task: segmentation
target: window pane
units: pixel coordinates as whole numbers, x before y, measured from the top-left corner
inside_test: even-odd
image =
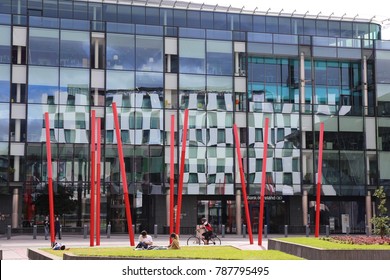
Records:
[[[136,69],[143,71],[156,71],[163,72],[163,37],[136,36]]]
[[[59,34],[58,30],[46,29],[30,28],[29,39],[29,63],[37,65],[44,65],[57,66],[59,61]]]
[[[133,35],[117,34],[107,34],[107,69],[116,69],[135,70],[135,38]]]
[[[75,31],[70,31],[63,30],[61,33],[61,66],[76,67],[82,67],[89,68],[90,64],[90,43],[89,32]]]

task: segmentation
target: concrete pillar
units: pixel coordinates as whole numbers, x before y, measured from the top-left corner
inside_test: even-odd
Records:
[[[235,52],[235,74],[239,75],[240,71],[239,73],[239,53],[237,52]]]
[[[371,229],[372,229],[372,225],[371,221],[372,217],[372,212],[371,203],[372,205],[371,197],[371,193],[372,192],[368,191],[366,197],[366,224],[368,228],[367,230],[367,234],[370,235],[372,234]]]
[[[18,182],[20,179],[20,156],[14,156],[14,181]]]
[[[99,69],[99,43],[98,39],[95,39],[95,63],[94,67],[95,69]]]
[[[302,51],[300,54],[300,78],[299,76],[300,82],[300,98],[301,108],[301,112],[305,112],[305,55]]]
[[[170,224],[170,189],[167,190],[166,199],[166,224],[169,228]]]
[[[362,79],[363,87],[362,85],[363,91],[363,103],[365,115],[368,115],[368,95],[367,76],[367,56],[363,56],[362,75]]]
[[[13,190],[12,203],[12,211],[11,224],[12,228],[16,228],[20,225],[18,225],[19,217],[19,190],[18,188],[14,188]]]
[[[237,190],[236,193],[236,227],[237,235],[241,235],[242,231],[242,227],[241,212],[241,190]]]
[[[308,194],[306,190],[303,191],[302,200],[302,210],[303,220],[303,224],[304,226],[308,224],[308,218],[307,220],[308,214]]]

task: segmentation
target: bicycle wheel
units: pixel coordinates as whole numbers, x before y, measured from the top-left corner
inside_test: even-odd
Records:
[[[221,240],[218,238],[220,237],[214,236],[210,239],[209,244],[212,245],[221,245]]]
[[[194,236],[190,236],[187,240],[187,245],[200,245],[200,241],[198,237]]]

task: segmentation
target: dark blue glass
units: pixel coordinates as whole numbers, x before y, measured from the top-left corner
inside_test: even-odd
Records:
[[[227,17],[227,22],[228,30],[239,30],[239,15],[235,14],[228,14]]]
[[[32,26],[37,27],[54,28],[58,28],[59,26],[59,19],[55,18],[41,17],[36,17],[30,16],[29,19],[29,25]]]
[[[136,24],[145,24],[145,7],[132,6],[132,22]]]
[[[204,29],[186,28],[179,28],[179,35],[180,37],[191,38],[205,38],[205,31]]]
[[[136,25],[136,32],[137,34],[154,35],[163,35],[163,27],[158,26],[142,25]]]
[[[201,28],[213,29],[214,28],[213,23],[213,13],[211,12],[203,12],[202,10],[201,15]]]
[[[241,14],[240,17],[240,31],[252,31],[252,16],[250,15],[245,15]]]
[[[89,19],[92,20],[101,21],[102,19],[102,4],[100,3],[95,3],[89,2],[89,9],[88,7]]]
[[[61,28],[65,29],[82,30],[90,30],[90,22],[85,20],[79,20],[65,19],[61,19]]]
[[[277,33],[279,32],[278,27],[278,17],[266,17],[266,32],[269,33]]]
[[[131,6],[127,5],[123,5],[119,7],[117,13],[118,13],[117,16],[118,22],[131,23]]]
[[[207,32],[207,38],[210,39],[215,39],[228,40],[232,40],[232,33],[231,31],[217,30],[206,30]]]
[[[159,16],[160,10],[157,8],[146,8],[146,23],[150,25],[159,25]]]
[[[291,19],[289,18],[282,17],[280,18],[279,19],[279,33],[284,34],[291,34]]]
[[[0,24],[10,24],[11,22],[11,15],[4,14],[0,14]]]
[[[182,27],[186,27],[186,11],[184,10],[174,10],[174,26]]]
[[[322,20],[316,20],[316,35],[319,36],[328,36],[328,21]]]
[[[263,16],[254,16],[253,19],[253,31],[256,32],[265,32],[265,17]]]
[[[329,21],[328,24],[329,32],[329,36],[334,37],[340,37],[340,22],[336,21]]]
[[[73,11],[72,2],[71,2],[64,0],[59,0],[58,4],[59,8],[59,17],[62,18],[72,18],[73,16]]]
[[[316,24],[315,20],[309,19],[304,19],[304,35],[316,35],[316,28],[315,24]]]
[[[86,20],[88,19],[88,8],[87,3],[81,2],[74,2],[73,14],[73,18],[75,19],[79,19]]]
[[[217,29],[227,29],[227,22],[226,13],[214,13],[214,28]]]
[[[12,1],[12,13],[15,14],[19,14],[26,15],[27,13],[27,0],[16,0]],[[1,7],[1,2],[0,4],[0,11],[4,11],[3,10]]]
[[[58,17],[58,1],[54,0],[43,0],[43,16],[48,17]]]
[[[187,11],[187,27],[194,28],[200,28],[201,24],[200,16],[200,12],[198,11],[189,11],[191,10]]]
[[[172,26],[173,24],[173,11],[170,9],[161,9],[160,12],[160,24],[166,26]]]
[[[124,33],[130,34],[134,34],[135,32],[135,25],[131,24],[119,23],[115,23],[107,22],[106,26],[107,32]]]
[[[346,38],[353,38],[352,22],[341,22],[341,37]]]
[[[107,21],[116,22],[117,20],[117,5],[111,4],[103,4],[103,21]]]
[[[42,10],[42,0],[30,0],[26,3],[28,3],[28,9]]]

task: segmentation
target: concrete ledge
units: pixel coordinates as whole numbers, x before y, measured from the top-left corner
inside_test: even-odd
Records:
[[[34,249],[28,248],[27,251],[27,255],[29,260],[61,260],[61,258],[54,255],[50,254],[38,249]]]
[[[310,260],[390,260],[390,250],[346,250],[320,249],[308,246],[301,245],[284,241],[272,239],[268,239],[268,250],[278,250],[290,254],[295,255],[302,258]]]

